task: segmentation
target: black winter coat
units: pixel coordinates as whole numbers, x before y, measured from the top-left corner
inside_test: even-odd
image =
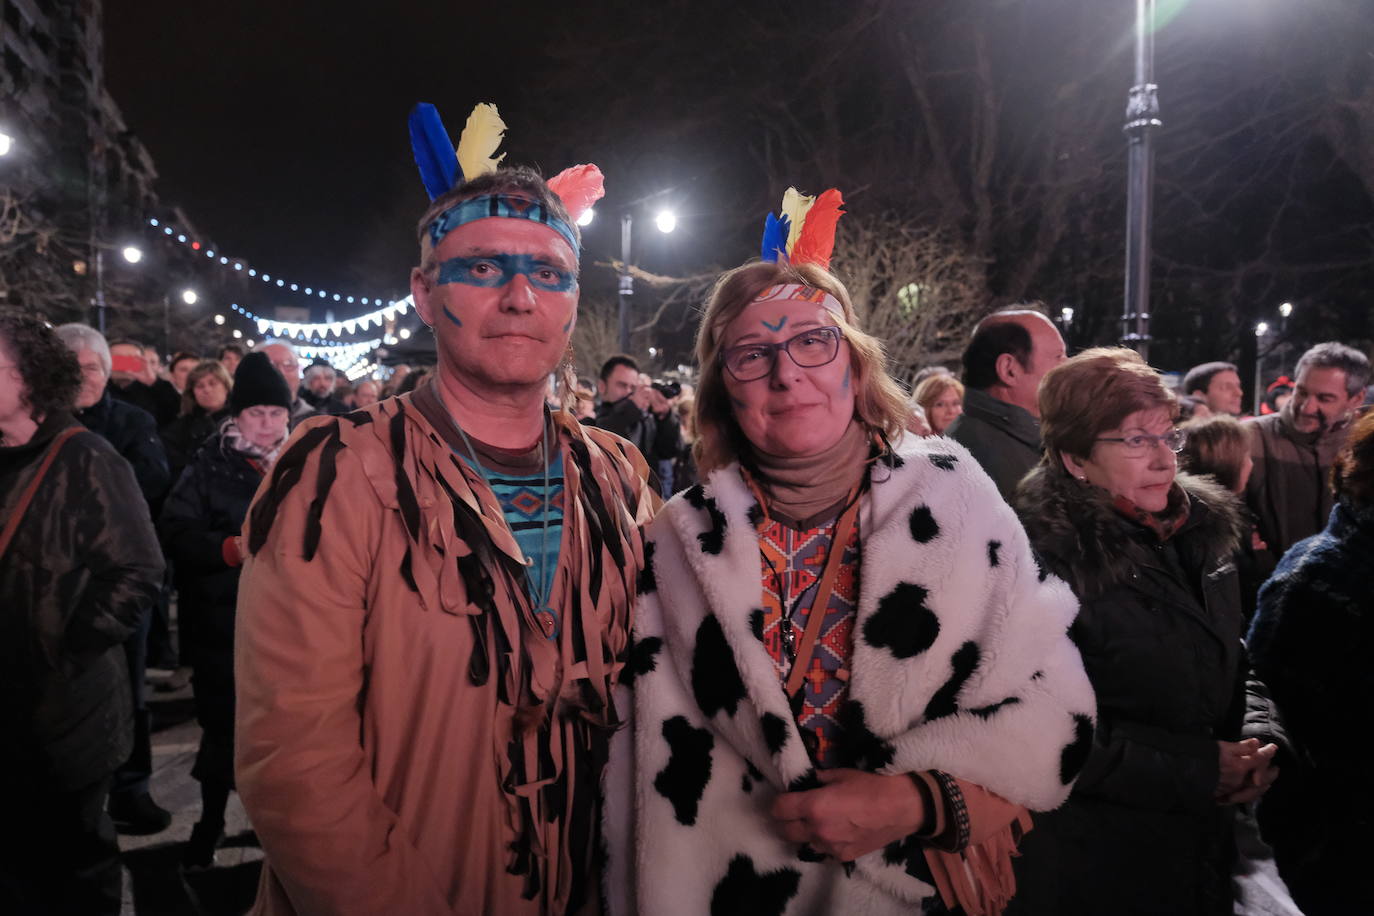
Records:
[[[42,482],[0,565],[0,730],[4,744],[0,767],[49,774],[58,785],[74,791],[108,775],[129,756],[133,732],[130,690],[122,642],[131,635],[162,584],[163,562],[149,513],[129,465],[104,438],[84,430],[65,442]],[[6,519],[55,435],[79,423],[67,413],[50,416],[27,445],[0,449],[0,518]],[[24,792],[23,784],[6,782],[8,792]]]
[[[171,485],[175,486],[181,475],[200,447],[211,436],[216,433],[229,414],[227,406],[212,414],[197,405],[190,413],[179,416],[171,423],[162,428],[160,433],[169,466]]]
[[[214,434],[201,446],[164,504],[159,526],[164,548],[174,563],[181,615],[183,651],[188,652],[193,667],[197,657],[207,652],[231,654],[240,567],[226,564],[222,551],[225,539],[238,534],[262,476],[249,457],[228,447],[222,434]]]
[[[172,483],[166,456],[153,416],[146,411],[122,400],[114,398],[108,385],[100,401],[90,407],[77,412],[77,417],[87,428],[105,438],[132,467],[135,477],[148,505],[156,508]]]
[[[1325,530],[1292,546],[1260,593],[1258,613],[1249,639],[1256,669],[1271,687],[1290,731],[1297,759],[1259,804],[1259,818],[1264,838],[1274,846],[1280,872],[1305,912],[1374,913],[1374,892],[1365,870],[1374,852],[1374,793],[1368,789],[1369,762],[1365,742],[1374,725],[1374,564],[1374,509],[1340,501],[1335,507]]]
[[[1117,512],[1106,494],[1043,464],[1027,476],[1016,494],[1018,511],[1034,546],[1048,570],[1069,582],[1081,600],[1081,610],[1071,630],[1098,698],[1098,725],[1092,749],[1068,803],[1056,812],[1038,816],[1017,860],[1018,894],[1011,912],[1043,914],[1219,914],[1231,912],[1232,810],[1213,801],[1219,775],[1217,740],[1282,739],[1263,690],[1256,681],[1247,692],[1248,665],[1242,641],[1243,621],[1234,555],[1240,537],[1248,532],[1237,497],[1209,480],[1180,474],[1177,480],[1191,499],[1190,517],[1167,542]]]

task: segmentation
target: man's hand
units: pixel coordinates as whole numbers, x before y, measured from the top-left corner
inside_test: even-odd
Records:
[[[648,410],[651,403],[651,397],[657,393],[648,385],[639,385],[630,396],[633,403],[642,411]]]
[[[820,789],[782,794],[774,801],[771,812],[777,823],[779,833],[790,842],[808,845],[817,851],[847,863],[922,829],[929,816],[921,793],[908,775],[879,775],[852,769],[818,770],[818,778],[824,785]]]
[[[640,390],[644,390],[648,392],[648,409],[653,412],[655,416],[661,418],[665,416],[672,408],[671,402],[666,398],[656,389],[651,386],[645,386]]]
[[[1220,804],[1242,803],[1261,796],[1277,777],[1278,769],[1271,764],[1278,749],[1276,745],[1271,743],[1261,747],[1257,738],[1250,738],[1239,742],[1218,741],[1219,761],[1219,777],[1214,796]]]

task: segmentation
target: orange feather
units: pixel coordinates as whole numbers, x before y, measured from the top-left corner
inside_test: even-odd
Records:
[[[807,212],[800,234],[788,257],[791,264],[813,263],[828,269],[833,249],[838,220],[844,212],[842,195],[838,190],[832,188],[820,194]]]

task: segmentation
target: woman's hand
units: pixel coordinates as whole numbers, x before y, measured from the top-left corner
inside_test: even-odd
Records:
[[[1219,804],[1236,804],[1251,801],[1264,793],[1278,776],[1278,768],[1271,764],[1278,748],[1272,743],[1260,746],[1258,739],[1251,738],[1238,742],[1218,741],[1219,755],[1219,779],[1214,795]]]
[[[929,816],[921,793],[908,775],[880,775],[852,769],[818,770],[822,788],[780,795],[773,803],[772,814],[777,821],[780,834],[791,842],[808,845],[816,851],[846,862],[883,847],[921,829]]]

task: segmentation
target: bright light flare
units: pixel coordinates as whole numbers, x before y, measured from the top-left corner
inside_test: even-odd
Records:
[[[579,216],[576,222],[579,226],[584,227],[590,225],[593,221],[595,216],[595,212],[594,208],[589,207]]]
[[[181,294],[181,298],[184,303],[188,305],[194,305],[198,300],[198,295],[193,289],[184,289]]]
[[[220,314],[216,314],[213,320],[216,325],[224,325],[226,320],[224,315]]]
[[[677,224],[677,217],[671,210],[661,210],[655,217],[655,225],[660,232],[666,234],[673,232]]]
[[[11,152],[14,146],[14,138],[7,133],[0,131],[0,157],[6,156]]]
[[[127,246],[122,249],[121,255],[128,264],[138,264],[143,258],[143,253],[141,249],[135,246]]]
[[[1293,304],[1290,302],[1285,302],[1280,304],[1278,311],[1282,317],[1287,318],[1291,316],[1293,309]]]
[[[1269,326],[1267,322],[1261,321],[1255,326],[1255,333],[1256,337],[1264,337],[1269,331]]]

